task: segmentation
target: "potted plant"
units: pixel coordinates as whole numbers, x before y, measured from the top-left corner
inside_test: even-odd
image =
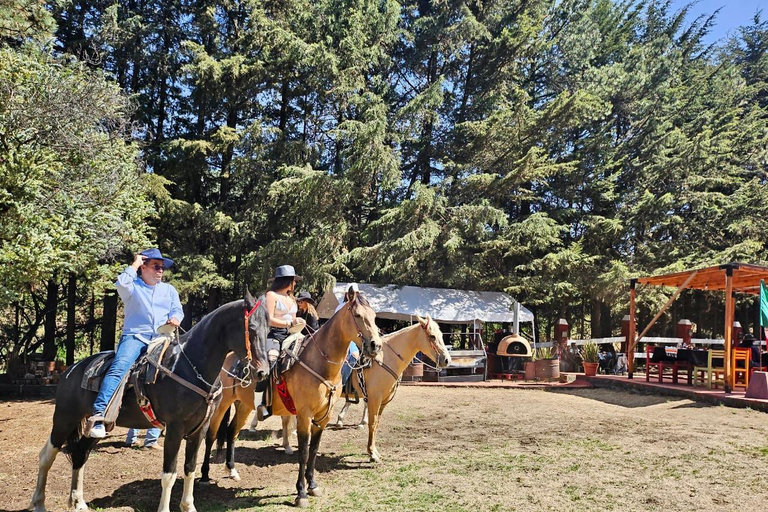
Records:
[[[594,376],[596,375],[599,362],[599,350],[597,344],[592,341],[587,341],[582,347],[580,351],[583,365],[586,376]]]
[[[536,350],[535,365],[535,369],[536,377],[543,380],[558,379],[560,375],[559,366],[559,361],[557,358],[555,350],[550,347],[541,347]]]

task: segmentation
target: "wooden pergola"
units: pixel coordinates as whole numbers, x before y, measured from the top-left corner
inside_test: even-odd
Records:
[[[709,291],[725,291],[725,327],[724,331],[725,367],[725,391],[730,392],[732,332],[735,310],[734,293],[760,295],[760,280],[768,281],[768,267],[735,262],[705,268],[663,275],[630,279],[629,341],[631,346],[627,347],[629,378],[633,378],[634,368],[634,353],[637,345],[655,323],[685,289],[693,289]],[[637,283],[655,286],[676,287],[677,289],[667,302],[637,337],[635,337],[636,305],[636,287]]]

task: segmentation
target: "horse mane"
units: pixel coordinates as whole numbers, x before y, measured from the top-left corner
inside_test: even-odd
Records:
[[[220,306],[213,311],[205,315],[186,332],[180,336],[180,341],[185,342],[189,335],[206,324],[223,309],[232,307],[244,304],[244,299],[240,299],[238,300],[226,303]],[[259,306],[253,316],[259,329],[266,328],[268,329],[268,315],[266,307],[266,299],[265,295],[261,295],[256,301],[259,302]]]
[[[357,300],[359,304],[360,304],[367,307],[371,307],[371,306],[367,298],[364,294],[363,292],[358,292],[357,296]]]

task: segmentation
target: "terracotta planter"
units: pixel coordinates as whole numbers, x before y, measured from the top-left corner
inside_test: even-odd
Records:
[[[559,361],[558,359],[543,359],[535,361],[535,369],[536,377],[543,380],[559,379],[560,374]]]
[[[585,374],[587,376],[596,376],[597,371],[599,364],[600,363],[595,363],[583,362],[582,364],[584,368]]]
[[[533,380],[536,378],[535,363],[534,361],[527,361],[529,362],[525,362],[524,371],[525,369],[525,380]]]

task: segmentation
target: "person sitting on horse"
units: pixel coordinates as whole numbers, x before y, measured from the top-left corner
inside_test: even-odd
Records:
[[[297,317],[298,307],[293,295],[296,283],[302,279],[296,273],[293,265],[283,265],[276,268],[271,284],[265,299],[270,328],[267,340],[267,352],[270,368],[274,367],[282,348],[282,343],[289,335],[289,329],[298,325],[305,326],[305,319]],[[262,404],[257,409],[257,417],[261,420],[265,419],[271,415],[271,397],[267,397],[268,393],[264,393]]]
[[[289,335],[289,329],[296,326],[305,324],[304,319],[297,317],[298,307],[293,295],[296,283],[301,280],[301,276],[296,275],[294,267],[290,265],[283,265],[276,268],[269,290],[266,294],[266,306],[268,314],[270,328],[267,341],[268,357],[271,366],[276,361],[281,349],[281,344]]]
[[[132,264],[119,275],[115,284],[119,295],[124,303],[125,316],[121,339],[113,362],[103,378],[100,389],[93,406],[93,426],[88,435],[93,438],[102,438],[106,436],[103,420],[108,405],[124,376],[135,362],[146,350],[148,345],[160,326],[168,324],[178,327],[184,316],[177,290],[172,285],[162,282],[163,273],[173,265],[173,260],[164,257],[156,247],[137,254]]]
[[[306,325],[302,332],[305,335],[316,332],[319,328],[319,316],[315,308],[316,304],[310,292],[302,291],[296,297],[298,309],[297,316],[304,319],[306,323]]]

